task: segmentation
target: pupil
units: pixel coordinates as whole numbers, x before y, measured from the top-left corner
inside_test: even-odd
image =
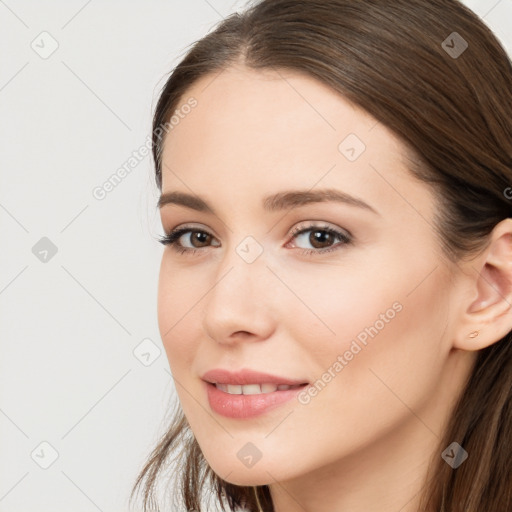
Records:
[[[206,233],[198,232],[194,232],[194,235],[196,239],[200,244],[206,242],[209,235]],[[200,239],[203,238],[203,240]]]
[[[321,242],[326,243],[326,241],[328,246],[329,239],[332,235],[329,233],[325,231],[315,231],[317,232],[312,232],[313,236],[313,241],[310,240],[310,241],[314,247],[318,247],[315,245],[318,243],[322,244],[323,243]]]

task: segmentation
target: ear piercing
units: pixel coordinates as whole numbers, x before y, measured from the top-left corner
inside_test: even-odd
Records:
[[[475,330],[477,331],[474,331],[469,334],[469,338],[476,338],[479,334],[479,330]]]

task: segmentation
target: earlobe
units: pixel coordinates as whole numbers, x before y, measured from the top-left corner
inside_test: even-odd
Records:
[[[457,347],[466,350],[478,350],[497,342],[512,330],[512,219],[506,219],[497,224],[490,235],[490,242],[485,251],[469,265],[474,277],[471,283],[474,291],[472,299],[465,312],[465,320],[460,327],[464,329],[456,343]]]

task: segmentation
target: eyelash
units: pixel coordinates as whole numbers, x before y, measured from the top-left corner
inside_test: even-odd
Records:
[[[292,239],[299,235],[309,231],[323,231],[338,237],[342,242],[329,248],[319,249],[299,249],[302,255],[311,255],[312,253],[323,254],[339,249],[342,246],[352,244],[352,237],[349,233],[342,232],[328,226],[323,226],[311,224],[307,226],[299,226],[293,229],[291,235]],[[195,232],[205,233],[211,236],[207,231],[196,228],[184,227],[176,229],[165,235],[159,237],[158,241],[164,245],[170,245],[173,250],[181,254],[186,253],[191,255],[201,251],[201,248],[189,248],[181,246],[177,243],[179,239],[184,233]]]

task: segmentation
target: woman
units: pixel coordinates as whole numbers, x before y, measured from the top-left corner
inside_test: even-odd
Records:
[[[214,489],[214,499],[229,510],[292,512],[355,511],[512,511],[512,195],[512,67],[508,56],[488,28],[468,9],[454,0],[303,0],[263,0],[241,14],[234,13],[194,45],[166,81],[154,115],[153,148],[165,247],[160,272],[157,319],[180,402],[175,418],[139,476],[134,491],[145,479],[144,506],[153,501],[157,478],[175,456],[185,508],[200,511],[207,489]]]

